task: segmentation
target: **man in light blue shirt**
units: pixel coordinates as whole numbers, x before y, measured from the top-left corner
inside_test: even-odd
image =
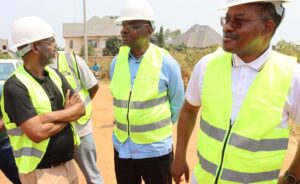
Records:
[[[171,117],[172,123],[175,123],[178,119],[180,109],[184,99],[183,83],[181,78],[180,67],[176,60],[170,56],[164,56],[160,76],[159,86],[158,87],[160,92],[168,91],[168,97],[170,104],[171,112],[172,116]],[[125,143],[120,143],[113,134],[113,141],[114,147],[119,153],[119,157],[124,158],[128,158],[137,159],[146,158],[157,157],[168,154],[172,151],[172,137],[169,137],[160,142],[145,145],[133,143],[129,137]],[[139,59],[135,58],[131,53],[129,56],[129,64],[131,80],[132,87],[137,73],[143,56]],[[114,72],[115,65],[117,58],[116,56],[111,63],[110,72],[110,79],[112,79]]]
[[[145,184],[171,184],[172,182],[169,170],[173,159],[172,142],[172,132],[162,139],[156,138],[160,141],[150,141],[150,143],[138,143],[134,137],[134,132],[132,127],[139,127],[144,126],[148,128],[154,124],[140,125],[133,125],[133,120],[129,122],[129,111],[135,111],[131,107],[136,87],[134,87],[139,79],[149,77],[140,72],[145,71],[146,65],[150,71],[153,64],[160,63],[159,79],[157,87],[154,91],[158,91],[159,95],[166,94],[166,100],[155,105],[164,107],[165,102],[170,114],[169,121],[163,125],[155,126],[144,132],[148,136],[151,131],[169,126],[177,121],[184,98],[184,88],[179,64],[168,54],[162,49],[150,43],[150,36],[153,31],[153,14],[152,9],[147,2],[140,0],[129,0],[121,12],[121,15],[117,21],[121,22],[121,33],[123,42],[129,50],[125,55],[121,47],[118,56],[113,59],[110,70],[111,88],[114,99],[114,106],[121,105],[126,101],[122,108],[128,108],[127,117],[127,121],[123,123],[119,123],[115,111],[115,127],[113,137],[113,141],[115,152],[115,171],[118,184],[140,184],[143,177]],[[122,90],[121,86],[123,81],[122,77],[123,73],[130,75],[130,94],[124,99],[118,99],[116,93]],[[163,53],[160,62],[149,60],[149,58],[156,58],[155,51]],[[123,138],[115,130],[119,131],[123,129],[127,137],[125,141],[119,141]],[[122,67],[122,62],[128,62],[128,68]],[[127,9],[133,10],[132,6],[136,12],[127,12]],[[141,90],[152,90],[149,83],[149,87]],[[116,75],[121,76],[117,82]],[[155,102],[157,98],[148,101]],[[138,18],[133,16],[139,14]],[[144,103],[148,102],[138,101]]]

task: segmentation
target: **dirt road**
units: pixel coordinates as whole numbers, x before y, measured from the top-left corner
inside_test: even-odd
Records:
[[[103,177],[106,184],[116,184],[114,172],[113,157],[113,152],[112,141],[111,139],[113,127],[112,123],[113,121],[112,102],[112,98],[110,94],[108,84],[101,84],[100,89],[93,101],[94,108],[93,119],[93,134],[96,142],[98,159],[98,166],[100,169]],[[195,128],[188,148],[187,157],[191,169],[196,164],[197,160],[196,152],[196,148],[197,128]],[[292,139],[289,146],[289,152],[284,165],[283,170],[287,169],[286,168],[292,160],[293,157],[296,150],[296,143]],[[2,172],[0,172],[0,184],[9,184],[10,182],[3,176]],[[78,169],[80,176],[80,184],[84,184],[85,181],[83,176]],[[176,135],[176,127],[174,127],[174,135]],[[174,141],[176,141],[176,136],[174,136]]]

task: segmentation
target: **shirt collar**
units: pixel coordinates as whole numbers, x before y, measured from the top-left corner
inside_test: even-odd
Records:
[[[46,77],[44,78],[39,78],[34,75],[25,67],[24,68],[37,82],[41,84],[46,80],[44,79],[48,77],[49,77],[49,75],[48,71],[44,70],[43,69],[43,73],[44,77]]]
[[[270,46],[263,54],[253,61],[249,63],[244,62],[237,54],[233,54],[233,67],[247,66],[257,71],[259,71],[264,65],[269,58],[272,50]]]
[[[144,55],[143,55],[138,59],[135,57],[134,56],[132,53],[129,53],[129,59],[135,62],[136,63],[142,62],[141,61],[142,59]]]

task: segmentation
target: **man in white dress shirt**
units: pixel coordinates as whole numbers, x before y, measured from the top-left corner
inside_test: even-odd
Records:
[[[228,0],[224,7],[228,9],[226,15],[221,18],[223,29],[223,46],[224,52],[213,53],[205,57],[196,65],[189,82],[186,93],[186,99],[181,112],[178,125],[177,143],[174,162],[170,171],[176,184],[183,180],[182,175],[186,175],[184,180],[189,181],[189,169],[186,160],[186,152],[189,139],[195,124],[200,107],[202,107],[197,151],[199,160],[193,174],[192,183],[204,184],[213,183],[277,183],[284,184],[299,183],[300,175],[300,149],[291,165],[282,178],[278,179],[283,160],[287,150],[289,134],[288,123],[289,118],[300,124],[300,68],[294,58],[272,51],[270,44],[272,38],[284,15],[284,8],[281,4],[288,0]]]

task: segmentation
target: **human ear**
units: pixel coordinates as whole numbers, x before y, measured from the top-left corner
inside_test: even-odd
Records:
[[[274,21],[272,20],[266,20],[264,26],[264,33],[266,36],[271,35],[271,37],[274,33],[276,28],[276,25]]]
[[[40,48],[40,47],[37,43],[33,43],[32,45],[31,43],[31,48],[32,52],[37,53],[39,52]]]

